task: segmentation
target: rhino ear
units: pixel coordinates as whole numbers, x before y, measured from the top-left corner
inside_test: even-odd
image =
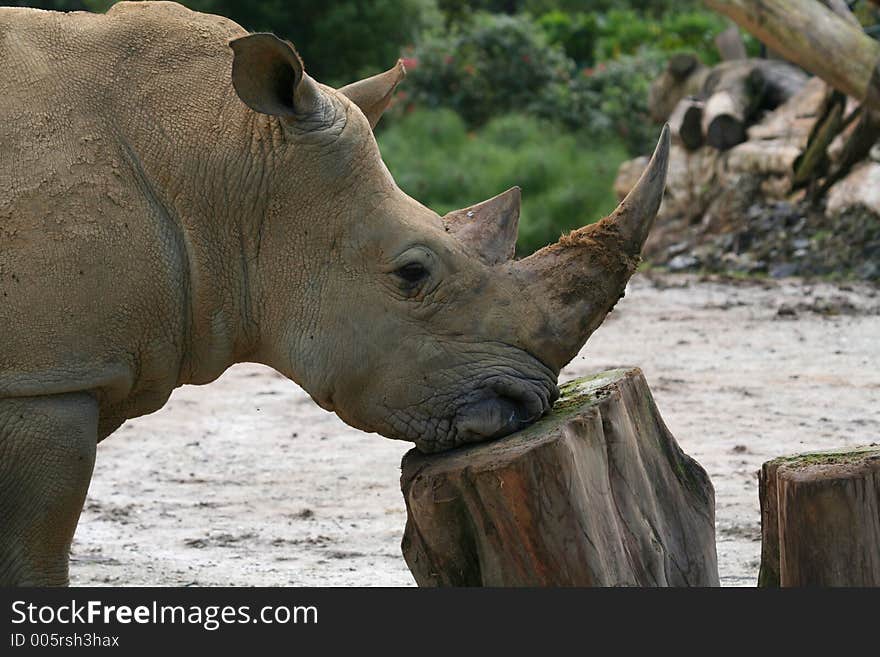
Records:
[[[514,187],[482,203],[448,213],[443,219],[447,231],[454,235],[481,258],[483,262],[489,265],[495,265],[509,260],[514,256],[521,202],[521,191],[519,187]]]
[[[393,96],[393,92],[406,75],[406,71],[402,61],[398,60],[396,66],[386,72],[352,83],[338,90],[358,106],[370,122],[371,127],[375,128],[382,115],[389,105]]]
[[[232,82],[238,97],[249,107],[255,111],[274,116],[291,118],[311,114],[320,106],[320,92],[313,80],[306,75],[301,58],[291,44],[269,33],[256,33],[232,40],[229,44],[233,51]]]

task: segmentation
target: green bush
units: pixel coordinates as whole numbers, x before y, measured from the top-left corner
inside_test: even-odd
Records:
[[[598,37],[596,45],[596,56],[598,61],[613,60],[625,55],[635,55],[645,49],[670,54],[685,50],[697,53],[706,64],[718,63],[719,57],[714,41],[715,37],[729,26],[725,18],[714,12],[697,8],[672,10],[655,18],[647,14],[629,9],[614,9],[600,16],[598,22]],[[753,54],[757,54],[758,44],[754,39],[747,38],[746,42]]]
[[[613,9],[596,18],[559,11],[547,12],[537,19],[524,15],[474,13],[469,20],[427,37],[409,54],[416,65],[403,88],[407,107],[451,108],[462,116],[469,127],[479,127],[493,117],[513,112],[529,114],[588,134],[600,141],[612,138],[624,144],[631,156],[651,152],[658,131],[650,120],[647,106],[649,85],[659,75],[670,54],[687,49],[705,53],[714,49],[713,38],[726,24],[708,11],[672,12],[655,21],[634,10]],[[583,66],[591,58],[595,46],[598,64]]]
[[[480,13],[465,25],[427,35],[412,56],[418,63],[407,79],[407,91],[415,103],[432,108],[449,107],[461,115],[469,125],[477,126],[486,122],[490,117],[518,111],[529,111],[538,96],[546,86],[567,82],[574,67],[560,46],[550,46],[545,35],[528,17]]]
[[[454,112],[447,109],[414,111],[379,134],[379,141],[383,156],[401,188],[440,214],[473,204],[516,185],[523,189],[523,212],[521,217],[518,253],[526,254],[557,239],[565,231],[596,220],[614,208],[616,200],[611,189],[618,166],[626,157],[624,146],[612,142],[598,143],[586,132],[570,132],[532,116],[510,115],[493,119],[476,132],[469,132],[464,120]]]
[[[582,0],[437,0],[437,4],[449,24],[468,20],[476,12],[482,11],[511,14],[528,13],[534,16],[539,16],[550,12],[559,11],[571,14],[587,11],[591,14],[598,15],[613,9],[634,9],[645,15],[657,17],[670,11],[696,8],[701,5],[701,0],[590,0],[586,2]]]
[[[581,12],[575,13],[568,13],[557,9],[543,14],[536,21],[547,36],[550,43],[560,45],[568,56],[579,66],[589,66],[594,62],[596,43],[599,31],[598,21],[595,15]]]
[[[641,14],[629,9],[614,9],[599,17],[599,39],[596,56],[599,61],[605,61],[615,59],[623,55],[633,55],[645,46],[649,47],[657,44],[662,34],[662,28],[658,21],[644,18]]]
[[[574,111],[576,122],[568,125],[588,130],[598,137],[604,134],[612,134],[626,146],[628,152],[633,156],[650,153],[655,145],[659,130],[650,120],[648,104],[648,92],[651,82],[661,73],[668,55],[654,51],[644,50],[637,55],[622,57],[586,70],[573,82],[571,96],[575,101]]]

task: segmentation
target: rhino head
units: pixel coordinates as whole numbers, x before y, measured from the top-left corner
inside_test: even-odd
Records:
[[[233,84],[240,99],[266,124],[253,148],[272,175],[254,177],[270,197],[260,218],[258,246],[249,288],[258,340],[250,359],[268,364],[300,384],[320,404],[356,428],[414,442],[422,451],[431,452],[506,435],[541,417],[557,399],[557,377],[616,303],[638,263],[641,249],[663,195],[669,145],[666,128],[651,163],[635,189],[608,218],[574,231],[523,260],[513,260],[521,193],[516,187],[489,200],[441,217],[401,191],[384,165],[372,131],[404,73],[403,66],[335,91],[310,79],[293,47],[271,35],[255,34],[233,40]]]

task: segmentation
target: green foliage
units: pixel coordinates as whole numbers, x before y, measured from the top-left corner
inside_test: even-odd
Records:
[[[620,139],[633,156],[651,151],[657,131],[648,118],[647,97],[649,85],[662,69],[664,57],[654,51],[642,51],[636,56],[629,56],[581,70],[563,52],[559,46],[553,46],[539,25],[550,26],[552,30],[567,29],[564,22],[550,15],[535,21],[524,15],[516,16],[477,14],[471,22],[427,39],[412,55],[418,63],[405,84],[409,106],[453,109],[472,127],[478,127],[494,116],[513,112],[530,114],[588,134],[597,140]]]
[[[666,63],[667,55],[656,51],[644,50],[633,56],[625,56],[583,71],[572,85],[572,97],[576,99],[577,123],[569,121],[569,125],[589,130],[599,138],[603,135],[612,134],[625,144],[630,155],[640,155],[652,152],[660,130],[649,118],[648,93],[651,82],[659,75]]]
[[[689,50],[700,54],[705,63],[710,64],[717,62],[718,56],[713,39],[728,26],[725,19],[716,13],[703,10],[673,11],[655,19],[638,12],[626,9],[614,9],[601,16],[599,23],[599,37],[597,45],[597,58],[601,61],[615,59],[623,55],[633,55],[646,48],[670,54],[682,50]]]
[[[449,107],[454,109],[471,125],[480,125],[495,115],[531,109],[536,97],[547,86],[562,83],[570,79],[573,66],[560,47],[549,44],[543,32],[527,17],[480,13],[466,25],[428,35],[413,54],[419,64],[408,77],[407,90],[416,102],[431,107]]]
[[[614,208],[616,200],[611,189],[618,166],[627,157],[624,148],[616,143],[598,143],[587,133],[566,131],[551,123],[530,116],[510,115],[493,119],[477,132],[469,132],[463,120],[453,111],[447,110],[419,110],[411,113],[381,133],[379,139],[383,157],[402,189],[441,214],[480,201],[515,185],[523,188],[523,204],[518,251],[525,254],[557,239],[563,232],[596,220]]]
[[[570,14],[585,12],[594,15],[601,14],[613,9],[634,9],[645,15],[656,17],[673,10],[685,10],[700,6],[701,0],[590,0],[586,2],[582,0],[438,0],[438,6],[445,16],[449,24],[469,20],[474,13],[481,12],[502,13],[511,14],[528,13],[534,16],[539,16],[549,12],[558,11]]]
[[[599,29],[598,22],[595,15],[582,13],[567,13],[557,9],[543,14],[538,18],[537,22],[547,36],[550,43],[559,44],[568,56],[579,66],[587,66],[593,64]]]

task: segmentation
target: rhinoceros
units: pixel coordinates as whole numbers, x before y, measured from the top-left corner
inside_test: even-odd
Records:
[[[557,398],[557,376],[622,295],[662,197],[669,151],[666,130],[641,181],[614,213],[521,260],[513,259],[520,200],[518,188],[442,218],[401,191],[384,165],[372,131],[405,73],[400,64],[386,72],[335,90],[309,77],[293,45],[269,33],[251,34],[226,18],[198,13],[169,2],[120,2],[104,15],[0,8],[0,378],[0,584],[64,585],[68,580],[68,553],[92,473],[97,444],[128,419],[158,410],[182,384],[208,384],[234,363],[255,362],[270,366],[303,387],[318,404],[358,429],[411,442],[427,453],[505,436],[536,420]]]

